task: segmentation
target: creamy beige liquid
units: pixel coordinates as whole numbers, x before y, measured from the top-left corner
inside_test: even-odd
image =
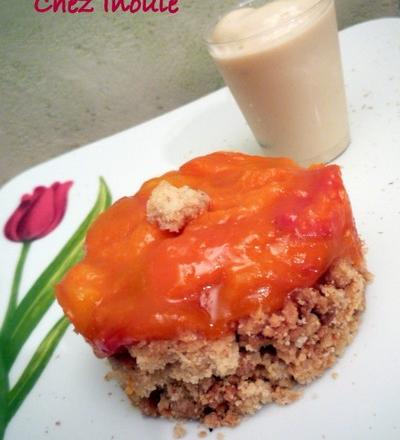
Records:
[[[231,12],[220,20],[211,35],[210,52],[240,107],[250,127],[261,145],[268,148],[268,155],[289,156],[303,163],[331,160],[343,151],[349,143],[349,130],[337,32],[336,16],[333,0],[278,0],[258,8],[245,7]]]

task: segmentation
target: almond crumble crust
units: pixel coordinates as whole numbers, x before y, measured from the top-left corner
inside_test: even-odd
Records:
[[[186,335],[179,340],[142,342],[130,347],[126,353],[110,358],[114,375],[132,402],[146,415],[182,419],[197,419],[209,427],[230,426],[238,424],[242,417],[253,413],[266,404],[273,402],[283,405],[290,403],[301,395],[300,386],[310,382],[332,366],[353,338],[359,326],[360,316],[365,306],[365,288],[370,276],[364,268],[357,268],[345,260],[340,260],[330,268],[323,280],[316,287],[293,290],[281,311],[268,315],[261,312],[238,323],[236,333],[213,341],[201,339],[195,335]]]

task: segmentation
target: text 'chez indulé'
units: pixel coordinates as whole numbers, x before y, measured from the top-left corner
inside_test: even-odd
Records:
[[[161,13],[174,14],[179,12],[178,0],[101,0],[102,6],[102,12],[111,13],[121,12],[133,14],[140,13]],[[79,14],[95,13],[95,7],[99,4],[94,0],[34,0],[34,8],[36,12],[43,13]]]

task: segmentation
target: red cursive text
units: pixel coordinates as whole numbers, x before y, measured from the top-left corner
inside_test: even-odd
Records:
[[[41,13],[52,12],[56,13],[58,12],[75,14],[78,13],[91,13],[94,11],[94,7],[89,7],[89,4],[94,0],[34,0],[34,8],[37,12]]]
[[[158,12],[162,13],[167,12],[171,14],[175,14],[179,11],[179,7],[177,4],[179,0],[104,0],[104,12],[115,12],[119,10],[123,12],[128,12],[133,14],[142,11],[146,13],[149,12]]]
[[[157,13],[165,13],[174,14],[179,12],[178,0],[103,0],[103,7],[105,12],[125,12],[133,14],[140,12],[146,13],[150,12]],[[34,0],[34,8],[36,12],[43,13],[51,12],[55,13],[59,12],[64,13],[76,14],[85,13],[93,13],[95,9],[91,4],[96,0]]]

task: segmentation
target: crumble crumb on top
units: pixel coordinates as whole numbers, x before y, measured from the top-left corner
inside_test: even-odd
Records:
[[[155,224],[162,230],[167,230],[171,232],[178,232],[190,221],[196,218],[208,209],[210,202],[210,198],[205,192],[185,186],[178,188],[163,179],[153,190],[147,204],[147,219],[150,223]]]

